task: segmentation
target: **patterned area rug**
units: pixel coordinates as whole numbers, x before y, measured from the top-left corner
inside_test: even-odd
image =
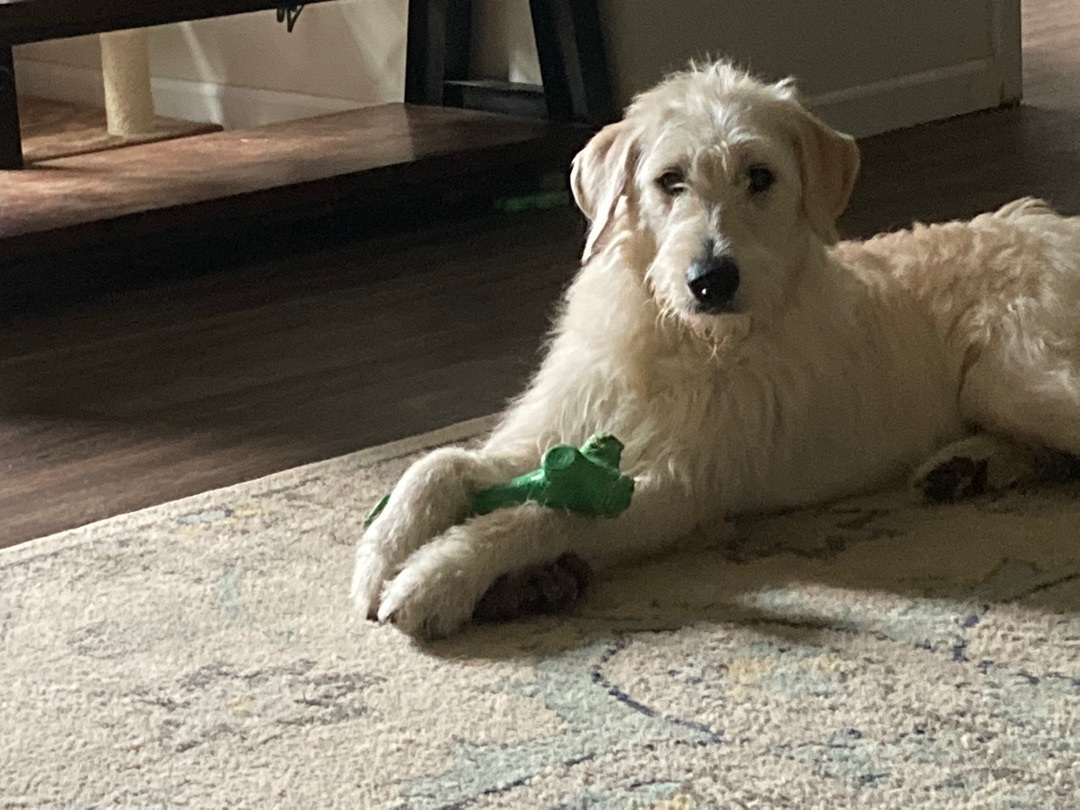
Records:
[[[0,806],[511,807],[1077,807],[1080,783],[1080,485],[1061,485],[953,506],[923,508],[903,494],[880,495],[740,524],[708,550],[688,552],[606,576],[578,615],[472,628],[457,638],[421,649],[397,632],[354,618],[346,598],[354,542],[365,511],[421,447],[464,439],[487,426],[478,422],[99,523],[0,552]]]

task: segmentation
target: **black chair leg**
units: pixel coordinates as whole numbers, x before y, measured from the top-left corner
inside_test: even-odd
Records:
[[[405,91],[406,103],[442,105],[444,96],[444,81],[465,78],[469,68],[472,9],[472,0],[410,0],[408,6],[408,22]]]
[[[606,59],[597,0],[530,0],[530,9],[540,64],[546,117],[552,120],[600,125],[615,118],[611,81]],[[463,81],[469,76],[472,0],[409,0],[405,99],[407,103],[440,105],[446,103],[468,104],[466,98],[501,98],[505,106],[528,110],[529,102],[514,99],[525,91],[536,92],[529,86]],[[446,82],[457,83],[448,103]]]
[[[23,167],[23,161],[15,78],[11,45],[5,42],[0,44],[0,169],[19,169]]]
[[[610,73],[607,63],[599,14],[596,0],[529,0],[549,118],[555,120],[583,122],[598,125],[614,119],[615,113]]]

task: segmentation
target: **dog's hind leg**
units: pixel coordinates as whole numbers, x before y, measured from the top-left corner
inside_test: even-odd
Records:
[[[1055,477],[1064,469],[1064,455],[1040,446],[989,433],[979,433],[941,447],[916,469],[913,479],[913,488],[927,500],[934,502],[951,502]]]
[[[500,576],[482,597],[473,614],[474,620],[491,621],[505,621],[528,616],[569,612],[584,600],[593,577],[592,567],[574,552],[566,552],[554,561],[516,570]]]
[[[1080,371],[1061,352],[1029,351],[1022,358],[1002,351],[1000,346],[989,346],[968,371],[961,396],[961,410],[964,418],[980,432],[939,450],[916,472],[915,485],[930,500],[952,500],[1041,480],[1076,474],[1080,452]]]
[[[968,371],[961,395],[961,409],[965,419],[989,431],[1080,457],[1080,345],[1070,350],[1059,337],[1052,350],[1044,345],[1050,341],[1029,339],[1025,342],[1041,347],[1037,349],[1027,346],[1017,349],[1018,338],[1008,352],[999,347],[990,346]],[[1080,344],[1080,332],[1067,342]]]

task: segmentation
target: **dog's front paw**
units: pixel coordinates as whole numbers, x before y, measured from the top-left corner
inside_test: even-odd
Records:
[[[478,477],[484,477],[487,465],[477,454],[458,448],[444,448],[431,453],[410,467],[391,494],[382,511],[366,530],[357,544],[351,590],[351,597],[358,612],[368,618],[376,618],[383,589],[412,553],[466,516]]]
[[[438,533],[443,527],[432,527],[424,520],[409,521],[404,525],[391,520],[374,523],[364,534],[356,547],[350,595],[358,614],[371,620],[378,618],[383,593],[409,555]]]
[[[377,617],[380,622],[391,623],[404,632],[415,637],[429,639],[445,637],[459,629],[470,620],[475,606],[486,586],[478,571],[469,569],[466,563],[455,553],[456,537],[443,537],[437,542],[415,552],[402,569],[389,583],[383,592],[378,606]],[[459,531],[452,534],[465,534]]]
[[[496,511],[454,526],[414,552],[382,592],[377,614],[380,621],[389,622],[408,634],[423,638],[448,636],[469,622],[482,598],[499,578],[515,569],[525,569],[557,557],[559,572],[554,578],[543,578],[531,584],[541,586],[538,599],[549,603],[575,601],[580,596],[588,577],[583,564],[565,555],[568,533],[558,523],[569,519],[564,514],[531,504]],[[511,582],[512,576],[503,582],[512,586],[521,582]]]
[[[373,620],[377,618],[380,594],[385,584],[392,576],[395,556],[381,539],[367,537],[367,532],[357,545],[350,596],[357,611],[363,617]]]

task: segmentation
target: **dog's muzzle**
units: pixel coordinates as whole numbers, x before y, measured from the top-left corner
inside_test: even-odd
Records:
[[[686,274],[687,282],[699,310],[709,313],[731,311],[740,278],[738,266],[730,256],[710,256],[695,260],[688,269]]]

